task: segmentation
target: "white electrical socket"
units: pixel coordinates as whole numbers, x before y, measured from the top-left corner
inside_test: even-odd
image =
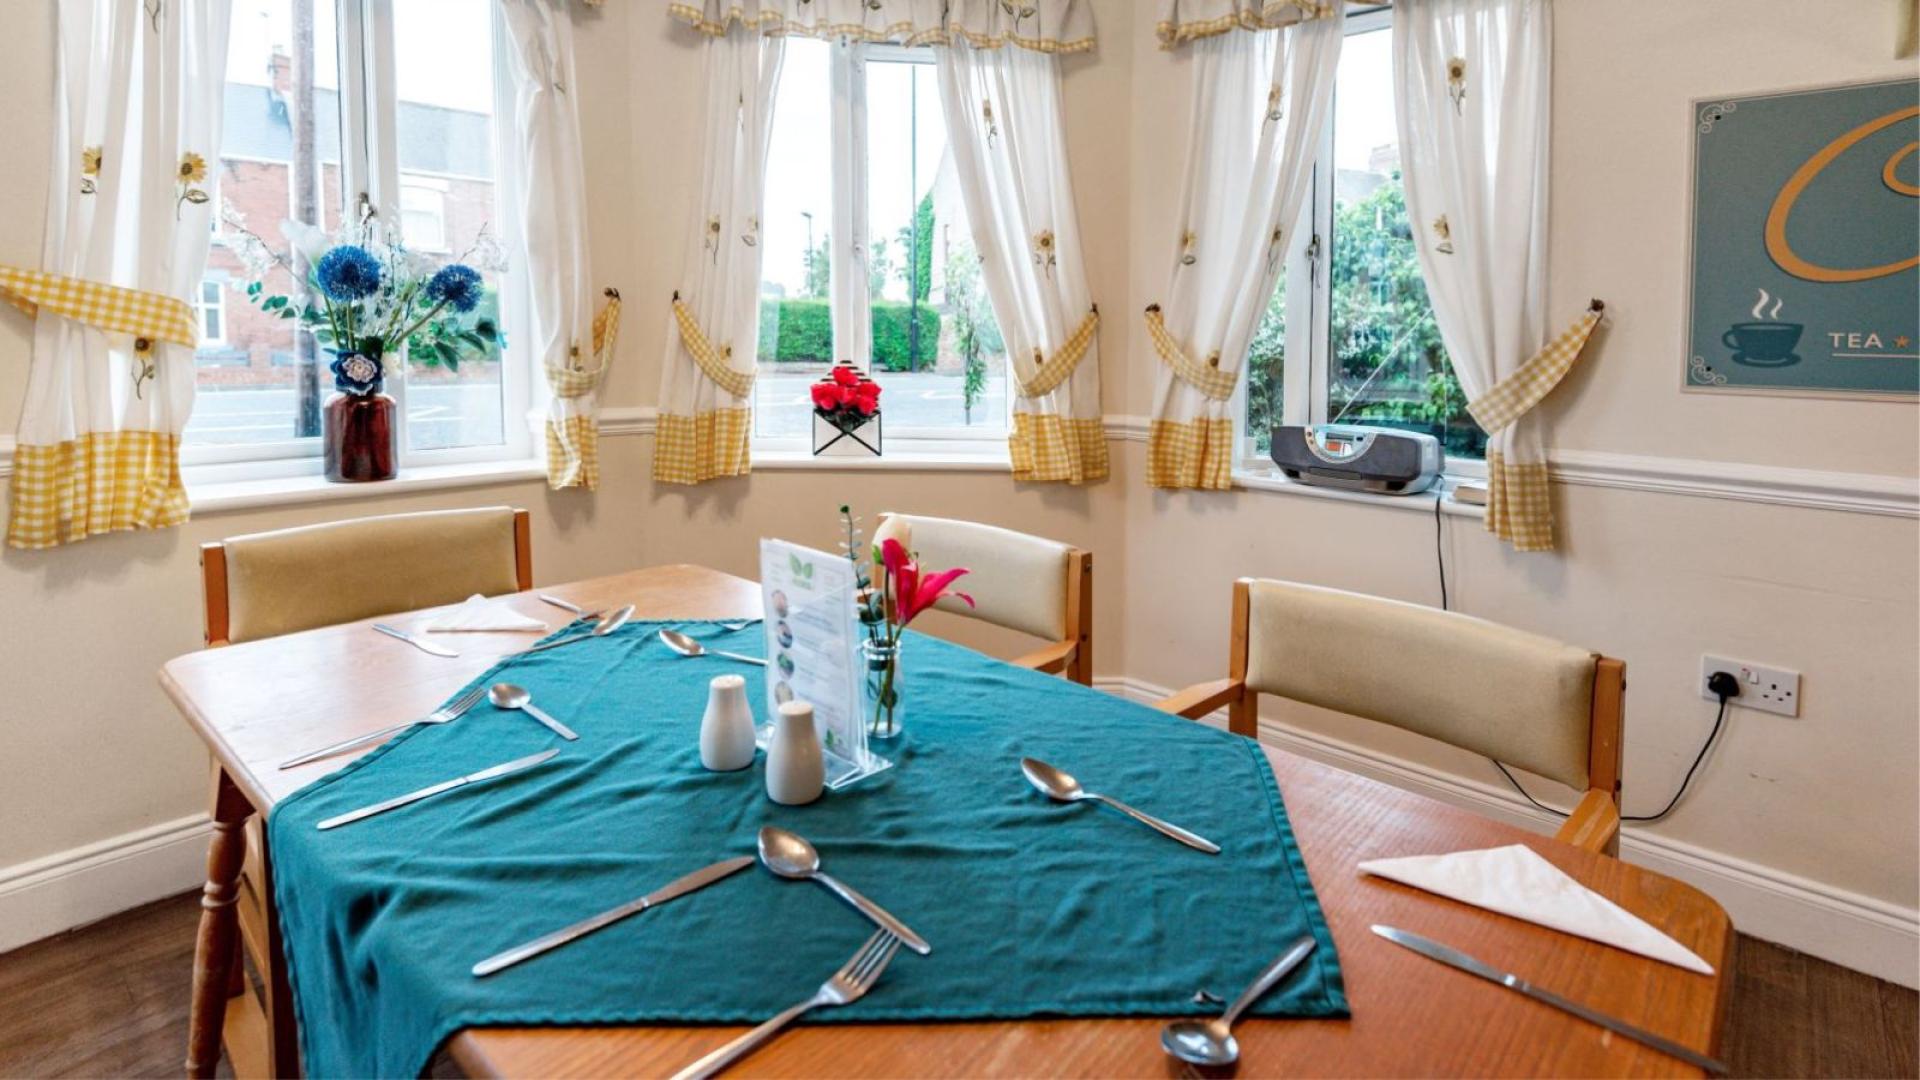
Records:
[[[1699,683],[1701,697],[1718,701],[1718,696],[1707,685],[1711,676],[1719,672],[1725,672],[1733,676],[1739,684],[1740,691],[1730,704],[1797,718],[1799,705],[1800,672],[1712,655],[1704,655],[1702,661]]]

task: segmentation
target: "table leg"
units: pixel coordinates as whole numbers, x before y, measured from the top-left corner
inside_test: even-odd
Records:
[[[187,1074],[193,1078],[212,1077],[221,1055],[222,1035],[233,967],[239,962],[235,905],[245,849],[243,826],[253,808],[220,766],[214,765],[211,815],[213,832],[208,851],[207,872],[201,903],[203,909],[197,937],[188,1039]]]

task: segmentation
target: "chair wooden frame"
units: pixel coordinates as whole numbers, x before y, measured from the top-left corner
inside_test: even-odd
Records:
[[[1068,554],[1064,638],[1012,660],[1013,664],[1045,673],[1060,674],[1073,681],[1090,686],[1092,682],[1092,554],[1073,547]]]
[[[1625,664],[1621,660],[1599,655],[1595,663],[1588,749],[1588,788],[1555,837],[1590,851],[1617,856],[1624,720]],[[1188,687],[1154,704],[1160,710],[1192,719],[1202,718],[1224,707],[1228,710],[1228,727],[1233,733],[1258,739],[1258,694],[1246,685],[1250,643],[1250,577],[1234,582],[1228,677]]]
[[[267,856],[263,819],[217,761],[212,770],[211,814],[213,834],[208,853],[208,885],[203,889],[200,937],[205,942],[231,941],[233,952],[216,965],[195,962],[193,999],[224,998],[223,1009],[195,1011],[195,1016],[218,1016],[218,1023],[189,1029],[186,1071],[190,1077],[212,1077],[224,1046],[237,1078],[299,1076],[297,1029],[276,911],[272,905],[271,866]],[[216,541],[201,545],[205,639],[209,648],[230,644],[230,613],[225,543]],[[513,513],[516,583],[520,592],[533,588],[529,511],[516,508]],[[250,959],[262,985],[254,987],[242,959]],[[196,949],[196,957],[207,957],[212,948]]]

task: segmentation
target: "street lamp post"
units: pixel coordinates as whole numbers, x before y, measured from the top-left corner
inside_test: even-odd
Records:
[[[808,211],[801,211],[801,216],[806,219],[807,227],[807,244],[805,261],[806,275],[803,285],[803,295],[811,296],[813,287],[815,266],[816,250],[814,245],[813,214]]]

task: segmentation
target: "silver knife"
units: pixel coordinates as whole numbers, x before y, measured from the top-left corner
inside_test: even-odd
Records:
[[[429,641],[422,637],[406,632],[385,624],[374,623],[371,627],[377,631],[406,642],[431,655],[448,658],[457,658],[460,654],[453,650]]]
[[[542,752],[517,759],[434,785],[319,822],[316,827],[320,830],[328,830],[443,793],[460,787],[501,777],[544,763],[559,754],[559,749],[550,749]]]
[[[1691,1064],[1713,1075],[1724,1076],[1729,1072],[1725,1064],[1671,1040],[1644,1030],[1540,988],[1514,974],[1501,971],[1471,956],[1417,934],[1376,923],[1371,928],[1377,935],[1429,958],[1493,982]]]
[[[746,868],[755,862],[754,856],[740,856],[720,861],[680,878],[652,893],[483,960],[471,969],[474,976],[483,977],[543,953],[638,913],[704,887]]]

